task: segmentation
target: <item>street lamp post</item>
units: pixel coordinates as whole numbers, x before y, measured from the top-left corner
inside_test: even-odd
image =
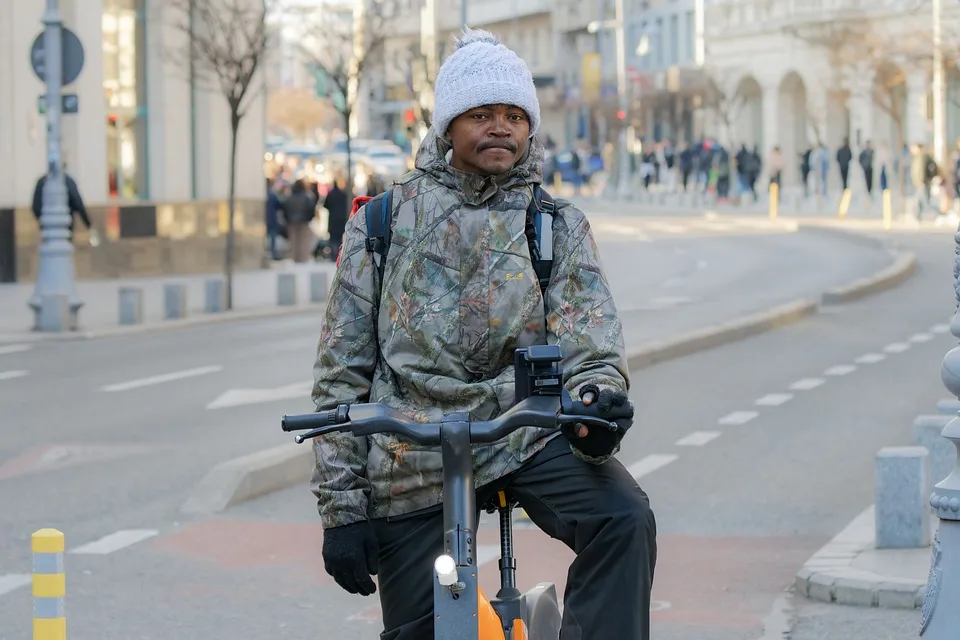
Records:
[[[62,22],[58,9],[58,0],[47,0],[44,18],[44,69],[46,89],[47,151],[47,174],[43,189],[41,217],[41,242],[35,290],[27,304],[34,310],[34,330],[56,332],[76,328],[78,310],[83,304],[77,295],[75,281],[74,254],[70,231],[71,215],[62,164],[61,137],[62,33]]]
[[[932,96],[933,100],[933,129],[934,157],[938,165],[942,167],[946,159],[945,130],[945,119],[944,70],[942,55],[941,16],[941,0],[932,0],[932,15],[933,26],[932,30],[933,50]]]
[[[460,20],[461,25],[461,29],[467,29],[468,7],[468,0],[461,0],[460,7],[461,11]]]

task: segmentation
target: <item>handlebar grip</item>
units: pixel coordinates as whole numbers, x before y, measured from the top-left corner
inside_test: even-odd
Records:
[[[284,432],[288,432],[317,429],[333,425],[340,424],[346,421],[346,412],[339,407],[332,409],[309,414],[297,415],[284,415],[281,422],[281,427]]]

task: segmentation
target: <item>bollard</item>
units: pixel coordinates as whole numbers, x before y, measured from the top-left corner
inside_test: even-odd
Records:
[[[186,317],[187,313],[187,290],[185,284],[164,284],[164,319],[181,319]]]
[[[841,199],[838,210],[838,218],[842,219],[846,217],[850,207],[852,199],[852,192],[849,188],[844,190]]]
[[[779,186],[777,183],[771,182],[769,186],[769,215],[770,219],[776,219],[778,214],[779,196]]]
[[[312,272],[310,275],[310,299],[312,303],[319,303],[325,301],[327,296],[327,274],[323,272]]]
[[[937,402],[937,410],[939,414],[949,415],[954,416],[960,413],[960,400],[956,399],[944,399]]]
[[[882,192],[882,209],[883,227],[888,230],[892,228],[892,195],[890,189],[884,189]]]
[[[877,453],[875,471],[875,517],[876,549],[920,548],[930,544],[930,520],[927,502],[930,487],[929,474],[929,453],[922,447],[884,447]]]
[[[297,289],[296,274],[290,273],[279,273],[277,276],[277,302],[278,306],[295,306],[297,303]]]
[[[56,529],[46,528],[33,533],[31,542],[33,559],[33,569],[32,584],[34,603],[33,632],[33,640],[66,640],[65,601],[65,581],[63,557],[64,553],[64,534]]]
[[[121,287],[119,290],[119,324],[124,325],[133,325],[142,323],[143,315],[143,294],[142,289],[129,287]]]
[[[43,332],[60,332],[68,330],[71,326],[69,298],[66,294],[49,294],[43,296],[40,307],[36,316],[36,330]]]
[[[225,305],[225,289],[223,280],[219,278],[205,280],[205,305],[204,309],[206,313],[219,313],[224,311]]]
[[[960,609],[957,605],[960,600],[960,466],[956,461],[960,459],[960,419],[954,418],[944,428],[942,436],[951,442],[957,454],[952,472],[947,478],[936,484],[930,498],[930,504],[935,510],[940,520],[931,551],[931,560],[921,617],[920,636],[926,640],[954,640],[960,636]],[[960,347],[954,347],[945,355],[941,367],[941,380],[954,397],[960,398]],[[954,238],[958,248],[954,268],[955,305],[960,305],[960,281],[956,278],[960,271],[960,229]],[[952,334],[960,339],[960,313],[956,314],[950,325]]]
[[[956,457],[956,452],[951,442],[941,435],[943,430],[953,417],[945,415],[921,415],[914,420],[914,443],[918,446],[924,447],[929,453],[931,481],[935,483],[947,477],[953,469]]]

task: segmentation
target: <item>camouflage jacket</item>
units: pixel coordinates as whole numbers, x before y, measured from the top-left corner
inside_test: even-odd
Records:
[[[622,329],[588,222],[570,203],[558,199],[554,231],[554,263],[550,285],[542,298],[524,231],[533,183],[540,182],[544,148],[535,139],[523,160],[506,175],[487,178],[457,171],[446,160],[449,144],[430,132],[418,152],[414,169],[394,184],[393,234],[380,294],[380,316],[374,319],[375,263],[365,247],[365,215],[362,209],[347,222],[340,264],[331,286],[314,369],[313,399],[319,410],[342,403],[381,402],[420,422],[438,422],[444,412],[465,411],[478,420],[491,419],[514,404],[513,352],[516,348],[547,342],[562,346],[565,386],[573,393],[586,382],[626,390],[629,384]],[[316,466],[311,483],[325,529],[367,519],[401,515],[435,505],[441,501],[442,467],[439,449],[416,446],[388,434],[364,438],[335,433],[315,440]],[[499,443],[474,447],[475,484],[482,486],[518,468],[560,431],[530,427],[519,431]]]

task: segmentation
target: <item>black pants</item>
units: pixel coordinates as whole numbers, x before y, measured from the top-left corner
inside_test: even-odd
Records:
[[[656,522],[647,496],[621,464],[614,459],[602,465],[590,465],[571,455],[567,441],[560,435],[518,471],[478,491],[478,505],[504,487],[516,498],[535,524],[547,534],[562,541],[578,555],[569,569],[564,600],[562,640],[648,640],[650,636],[649,610],[656,555]],[[373,521],[380,547],[378,580],[384,627],[381,640],[433,640],[433,562],[443,551],[442,513],[436,509],[428,513],[397,519]]]

